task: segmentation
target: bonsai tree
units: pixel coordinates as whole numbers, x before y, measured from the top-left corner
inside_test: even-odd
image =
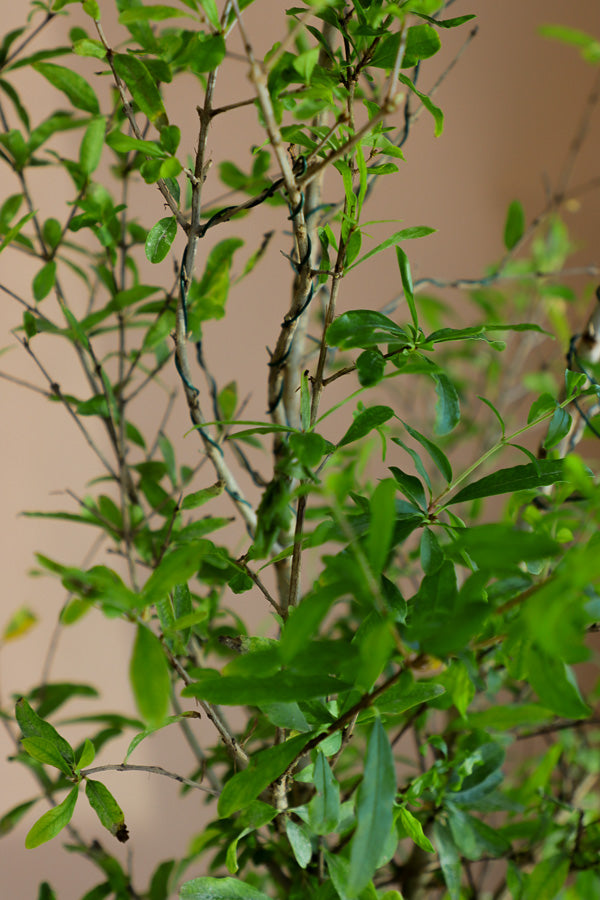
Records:
[[[37,572],[59,579],[68,593],[57,628],[73,629],[84,616],[125,622],[131,633],[129,680],[137,711],[97,712],[94,670],[69,682],[53,680],[51,666],[16,698],[2,697],[3,723],[15,742],[10,764],[27,767],[38,793],[4,813],[2,831],[20,830],[30,851],[51,839],[90,859],[97,879],[81,900],[116,898],[382,900],[423,897],[568,898],[597,896],[600,886],[593,690],[585,697],[573,667],[590,657],[589,637],[600,615],[597,560],[600,507],[595,477],[577,450],[583,435],[597,436],[598,306],[587,320],[594,282],[577,308],[566,262],[572,246],[559,212],[569,195],[569,171],[546,208],[529,223],[518,200],[509,205],[504,226],[505,253],[479,279],[452,283],[474,301],[475,321],[456,327],[437,273],[412,280],[411,247],[434,230],[421,223],[369,222],[370,202],[402,169],[413,122],[422,112],[439,138],[445,121],[433,90],[423,90],[423,73],[451,28],[473,40],[475,15],[453,15],[451,0],[314,0],[276,9],[281,38],[262,56],[247,0],[174,0],[172,5],[145,5],[138,0],[34,0],[25,25],[4,35],[0,51],[0,155],[15,184],[0,210],[0,252],[36,263],[30,294],[18,293],[6,268],[0,286],[17,304],[12,337],[31,360],[35,388],[54,403],[60,428],[74,425],[91,452],[89,492],[60,510],[28,513],[92,528],[99,538],[94,560],[37,554]],[[181,858],[156,860],[149,884],[134,880],[120,844],[143,854],[106,772],[141,770],[205,797],[207,825],[190,816],[189,846]],[[289,289],[255,324],[270,348],[268,358],[248,361],[264,384],[265,414],[258,419],[245,416],[244,387],[214,376],[206,322],[227,318],[228,299],[250,275],[270,290],[270,242],[277,243],[289,260]],[[210,157],[213,124],[252,108],[263,141],[244,147],[246,165]],[[191,771],[136,764],[136,748],[163,727],[194,754]],[[567,367],[528,376],[516,365],[533,337],[550,332],[564,345]],[[365,266],[376,280],[379,253],[397,259],[398,296],[352,298],[353,271]],[[15,75],[26,66],[56,89],[57,107],[40,121],[32,121]],[[66,173],[71,187],[49,219],[39,214],[31,177],[40,166]],[[172,87],[193,81],[189,113],[199,123],[194,145],[186,144],[167,100]],[[220,102],[217,77],[241,56],[247,74],[235,103]],[[599,64],[598,41],[586,34],[552,25],[545,35],[579,46],[587,64]],[[58,352],[71,354],[83,373],[85,390],[59,383],[52,371]],[[249,247],[234,233],[239,220],[267,214],[272,230]],[[18,603],[4,628],[4,641],[26,637],[36,616]],[[41,45],[54,17],[74,15],[69,46]],[[77,821],[82,804],[98,814],[98,834],[87,839]],[[186,441],[169,416],[174,403],[185,406],[191,422]],[[161,413],[151,434],[140,423],[140,397]],[[520,765],[505,762],[510,746],[538,735],[549,743],[526,741]],[[502,396],[523,382],[528,390],[518,408],[505,408]],[[577,154],[597,97],[592,91],[572,152]],[[150,221],[145,203],[160,191],[165,215]],[[569,342],[571,327],[556,298],[572,303],[578,334]],[[67,718],[62,707],[77,696],[90,712]],[[72,153],[55,149],[63,131],[71,134]],[[39,900],[57,897],[50,883],[41,883]],[[269,616],[269,632],[256,631],[256,615]],[[129,744],[124,758],[113,749],[124,734]]]

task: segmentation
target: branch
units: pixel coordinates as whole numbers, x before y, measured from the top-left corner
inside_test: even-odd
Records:
[[[213,788],[205,786],[158,766],[141,765],[119,764],[108,764],[81,770],[81,775],[85,777],[103,771],[116,771],[120,772],[131,771],[143,772],[160,775],[167,777],[192,788],[200,790],[218,797],[220,792]]]

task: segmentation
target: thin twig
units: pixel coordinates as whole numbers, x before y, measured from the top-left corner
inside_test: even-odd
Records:
[[[249,759],[247,755],[232,733],[219,710],[217,707],[203,700],[196,700],[219,733],[228,751],[233,759],[240,767],[244,768],[248,765]],[[170,663],[177,673],[187,686],[193,684],[193,680],[188,675],[177,659],[164,644],[163,646]]]
[[[174,780],[189,787],[217,796],[221,793],[216,789],[199,784],[197,782],[167,770],[159,766],[120,764],[108,764],[80,770],[83,777],[105,771],[129,772],[134,771],[160,775]]]

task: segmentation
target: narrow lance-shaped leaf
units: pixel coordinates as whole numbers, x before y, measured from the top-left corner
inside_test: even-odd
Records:
[[[26,836],[25,845],[26,849],[33,849],[55,837],[70,821],[73,815],[78,795],[78,785],[76,785],[62,802],[48,811],[38,820],[34,824]]]
[[[144,719],[152,726],[157,725],[165,718],[168,709],[171,685],[168,666],[162,647],[158,639],[149,628],[139,624],[137,631],[130,667],[130,678],[137,706]]]
[[[396,247],[396,251],[398,262],[405,298],[407,302],[415,329],[419,328],[418,318],[414,299],[413,284],[409,260],[405,252],[400,247]]]
[[[437,819],[434,824],[434,840],[450,900],[459,900],[461,891],[460,887],[461,877],[461,866],[459,852],[453,840],[449,827]]]
[[[128,830],[125,824],[123,811],[107,787],[100,782],[87,778],[86,783],[86,795],[91,807],[96,813],[102,825],[122,843],[126,842],[129,838]]]
[[[407,808],[400,806],[395,813],[396,825],[400,838],[405,834],[418,846],[427,852],[435,852],[433,846],[424,833],[421,823]]]
[[[25,698],[21,698],[16,702],[15,713],[17,721],[25,738],[41,738],[55,747],[66,764],[72,769],[75,761],[73,750],[69,744],[56,730],[52,725],[37,715]]]
[[[37,273],[32,282],[32,289],[35,300],[39,302],[45,298],[50,292],[55,284],[56,276],[56,260],[48,260]]]
[[[0,252],[14,240],[26,224],[35,214],[35,210],[26,214],[13,226],[6,233],[0,244]]]
[[[94,172],[99,164],[105,140],[106,121],[106,117],[102,116],[98,116],[93,118],[89,123],[84,134],[80,147],[79,156],[80,165],[87,176]]]
[[[368,883],[376,870],[383,847],[389,836],[393,821],[393,807],[396,790],[396,777],[392,750],[386,733],[378,717],[373,726],[367,747],[364,771],[364,777],[359,789],[357,801],[357,827],[351,844],[349,884],[351,896],[356,896]]]
[[[151,262],[156,264],[162,261],[167,255],[177,233],[177,222],[174,216],[168,216],[160,219],[153,227],[148,234],[145,245],[145,251],[147,259]]]
[[[324,835],[334,831],[338,823],[340,812],[340,793],[339,786],[331,769],[324,753],[318,748],[314,771],[314,783],[316,792],[309,805],[309,823],[315,834]]]
[[[331,676],[322,674],[298,673],[284,670],[270,676],[227,675],[221,676],[215,673],[203,670],[204,677],[190,684],[183,689],[182,695],[196,697],[212,703],[227,705],[259,705],[277,702],[288,702],[306,700],[339,692],[348,689],[350,685]]]
[[[395,520],[395,501],[397,485],[393,479],[384,479],[376,487],[370,502],[371,519],[367,543],[367,555],[373,572],[378,576],[383,571],[392,539]]]
[[[180,900],[271,900],[268,896],[261,891],[237,879],[229,877],[218,878],[206,876],[202,876],[182,884],[179,893]]]
[[[394,416],[394,412],[390,407],[384,406],[373,406],[365,410],[357,415],[354,421],[340,441],[337,446],[342,447],[363,437],[376,428],[380,426]]]
[[[418,90],[409,77],[399,72],[399,80],[408,87],[411,91],[417,95],[427,110],[432,116],[434,120],[434,133],[436,138],[442,134],[444,125],[444,113],[431,99],[428,95]]]
[[[519,242],[523,236],[525,228],[525,219],[523,207],[519,201],[516,200],[510,203],[507,214],[504,230],[504,242],[507,250],[512,250]]]
[[[83,77],[70,69],[53,63],[38,62],[33,64],[33,68],[42,75],[55,87],[66,95],[74,107],[95,115],[99,114],[99,103],[94,91]]]
[[[183,10],[173,7],[165,5],[150,5],[148,6],[134,6],[133,8],[124,10],[119,16],[119,23],[124,25],[131,24],[142,21],[162,21],[166,19],[178,17],[191,17],[191,14]]]
[[[449,500],[446,505],[507,493],[543,487],[564,480],[562,460],[539,460],[534,463],[501,469],[476,481],[462,489]]]
[[[436,383],[436,391],[438,398],[436,405],[436,413],[435,430],[438,435],[445,435],[451,432],[456,426],[460,419],[460,407],[457,392],[449,378],[443,374],[434,374],[433,377]]]
[[[311,736],[304,734],[290,739],[281,744],[269,748],[255,755],[247,768],[233,776],[225,785],[219,798],[218,810],[220,817],[226,817],[248,806],[253,801],[274,781],[282,774],[301,752]]]
[[[139,108],[159,129],[168,124],[168,120],[162,99],[156,83],[148,68],[137,56],[116,53],[113,57],[113,63],[116,74],[125,82],[135,102]]]
[[[37,802],[37,798],[35,798],[13,807],[4,814],[0,819],[0,837],[4,836],[13,830],[13,829],[33,805]]]
[[[572,719],[583,719],[591,714],[591,709],[583,700],[572,671],[562,660],[552,657],[535,647],[530,647],[526,654],[526,659],[528,672],[527,679],[537,694],[541,702],[545,707],[554,711],[557,715]]]
[[[289,818],[286,821],[286,833],[291,847],[297,862],[301,868],[305,869],[308,865],[312,856],[312,844],[306,825],[301,825]]]
[[[339,348],[343,350],[358,347],[370,348],[380,343],[408,341],[407,333],[399,326],[384,314],[374,310],[352,310],[338,317],[329,327],[326,334],[327,342],[330,346]]]
[[[359,258],[347,271],[349,271],[368,259],[388,248],[396,245],[404,240],[420,238],[435,232],[436,229],[426,226],[414,226],[396,232]]]
[[[427,452],[435,465],[448,483],[452,480],[453,475],[451,466],[449,461],[441,449],[431,440],[403,421],[402,423],[408,432]]]
[[[53,766],[61,771],[68,776],[72,775],[74,767],[65,760],[54,743],[47,739],[42,737],[22,738],[22,746],[31,757],[44,764]]]

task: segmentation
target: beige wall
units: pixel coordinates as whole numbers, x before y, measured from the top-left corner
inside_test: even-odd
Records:
[[[467,3],[459,0],[451,14],[478,13],[479,34],[435,97],[446,113],[445,135],[435,140],[429,116],[423,114],[406,149],[406,162],[368,217],[402,219],[406,225],[428,224],[439,232],[411,247],[414,276],[476,277],[502,253],[502,230],[507,203],[519,197],[530,219],[545,206],[544,178],[555,184],[595,75],[574,50],[541,39],[535,32],[540,23],[557,22],[599,33],[598,0],[511,0]],[[83,495],[86,481],[97,473],[95,462],[65,413],[39,396],[0,379],[0,442],[3,476],[0,553],[4,589],[0,609],[0,625],[22,604],[34,608],[41,621],[28,638],[6,646],[0,653],[1,699],[37,684],[63,592],[53,580],[26,578],[36,549],[67,563],[82,560],[94,537],[67,526],[18,517],[21,509],[68,508],[68,498],[59,494],[68,487]],[[250,417],[265,412],[264,385],[248,385],[246,371],[255,364],[266,364],[265,343],[273,345],[288,298],[290,269],[278,251],[288,249],[282,238],[271,249],[268,263],[274,272],[264,287],[265,264],[230,301],[231,325],[218,323],[207,328],[207,353],[220,383],[235,376],[253,394],[247,412]],[[105,778],[125,809],[132,837],[133,867],[141,886],[156,860],[183,853],[190,836],[202,821],[202,797],[194,794],[179,802],[175,784],[145,775],[114,774]],[[92,614],[78,627],[62,635],[52,670],[53,680],[76,678],[102,684],[102,699],[94,702],[97,709],[133,710],[126,678],[131,639],[130,629]],[[36,884],[45,877],[55,886],[60,900],[74,900],[100,879],[85,860],[56,851],[54,843],[35,851],[23,850],[24,834],[36,816],[29,814],[16,832],[0,842],[1,896],[25,900],[36,897]],[[361,269],[343,283],[341,306],[384,305],[397,291],[397,273],[393,254],[379,264]],[[600,205],[597,189],[582,197],[579,209],[568,217],[579,249],[574,264],[599,263]],[[209,146],[216,162],[226,157],[246,163],[243,147],[253,127],[250,111],[219,119]],[[5,762],[13,747],[0,730],[0,812],[36,793],[25,769]],[[138,760],[188,772],[192,760],[175,735],[167,730],[138,751]],[[189,81],[186,90],[169,90],[169,115],[183,128],[189,152],[194,152],[197,92]],[[572,180],[577,185],[599,175],[600,115],[596,110]],[[33,272],[18,254],[0,256],[0,282],[27,297]],[[280,0],[257,0],[250,16],[264,49],[279,36],[274,30]],[[35,173],[45,215],[65,216],[60,180],[49,169]],[[36,121],[41,118],[57,94],[39,78],[19,79]],[[244,63],[230,64],[230,79],[220,79],[217,103],[251,95]],[[451,60],[467,31],[444,34],[444,51],[423,73],[421,88],[426,90]],[[42,385],[42,379],[18,346],[0,359],[0,368]],[[270,211],[264,206],[242,228],[252,249],[269,225]],[[17,306],[1,295],[2,346],[12,343],[8,330],[20,321]],[[77,374],[65,358],[49,358],[52,376],[68,389]],[[0,0],[2,28],[7,31],[21,23],[21,4]],[[162,200],[151,188],[143,188],[142,201],[149,217],[163,216]],[[182,435],[188,424],[181,397],[173,419],[172,434]],[[76,824],[87,838],[99,832],[83,810],[76,813]],[[5,166],[0,167],[0,200],[17,189]],[[65,40],[62,21],[50,27],[44,40]],[[109,748],[104,761],[118,762],[123,744]],[[268,627],[263,606],[257,609],[257,630]],[[167,261],[153,279],[168,279],[173,268]],[[197,449],[181,439],[182,453],[193,459]],[[139,411],[150,425],[157,417],[154,408]],[[206,187],[208,199],[221,193],[215,180]],[[92,705],[72,704],[65,712],[90,711]],[[238,233],[237,226],[226,226],[220,237]],[[573,279],[573,287],[582,291],[588,280]],[[447,301],[457,303],[455,292],[446,292]],[[69,136],[61,144],[69,152]]]

